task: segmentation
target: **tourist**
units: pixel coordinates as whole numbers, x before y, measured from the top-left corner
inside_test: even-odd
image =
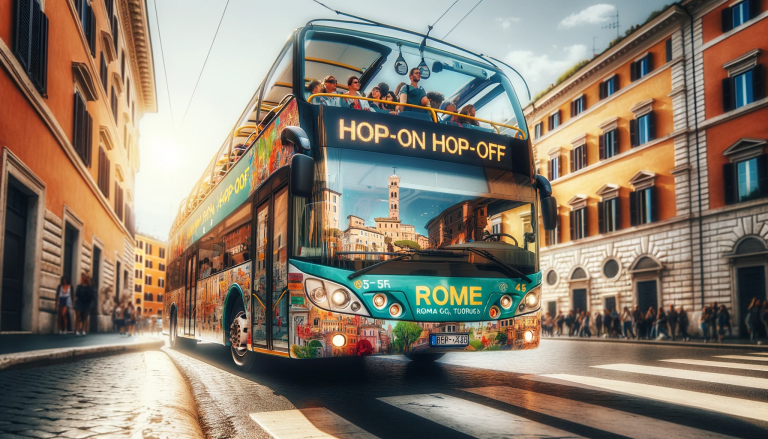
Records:
[[[86,328],[88,325],[88,318],[91,306],[96,295],[94,289],[90,284],[91,279],[89,274],[84,272],[81,275],[80,283],[77,287],[75,293],[75,301],[74,306],[76,313],[76,335],[81,336],[86,335]]]
[[[671,336],[672,341],[675,341],[675,337],[677,329],[677,325],[678,315],[674,308],[672,304],[669,305],[669,310],[667,313],[667,322],[670,338]]]
[[[60,334],[65,334],[69,328],[70,321],[69,320],[69,310],[72,306],[72,288],[68,277],[63,275],[60,279],[60,283],[57,289],[58,301],[58,310],[57,315],[59,331]]]

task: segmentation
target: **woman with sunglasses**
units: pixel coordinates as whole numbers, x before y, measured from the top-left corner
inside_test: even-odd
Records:
[[[371,107],[368,101],[357,99],[341,98],[346,104],[348,106],[355,109],[367,111],[376,112],[376,110]],[[348,91],[347,96],[358,97],[361,95],[358,92],[360,88],[360,84],[358,76],[350,76],[348,80]]]

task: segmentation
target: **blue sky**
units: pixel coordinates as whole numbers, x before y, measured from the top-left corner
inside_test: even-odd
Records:
[[[189,192],[234,124],[292,31],[314,18],[338,18],[335,14],[310,0],[230,0],[220,29],[192,102],[190,98],[227,0],[147,0],[155,66],[158,112],[145,115],[140,125],[141,168],[137,175],[135,201],[138,230],[165,240],[180,202]],[[477,4],[477,0],[459,0],[437,24],[431,34],[441,39],[450,32],[446,41],[476,52],[502,59],[517,69],[525,78],[533,94],[544,88],[575,63],[592,56],[593,42],[599,54],[616,35],[616,30],[603,28],[618,10],[622,35],[629,26],[644,21],[650,12],[663,6],[666,0],[624,1],[541,0],[534,2],[511,0],[483,0],[455,29],[451,30]],[[455,0],[401,0],[344,2],[339,0],[324,0],[325,4],[335,9],[416,31],[425,32]],[[522,83],[510,75],[522,102],[528,101]],[[165,67],[161,58],[160,37],[163,45]],[[155,17],[155,5],[160,24],[160,35]]]

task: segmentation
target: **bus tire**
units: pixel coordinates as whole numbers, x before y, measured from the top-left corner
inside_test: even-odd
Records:
[[[170,318],[169,327],[169,344],[172,349],[177,349],[179,346],[179,342],[177,332],[177,325],[176,310],[174,309],[171,314]]]
[[[423,363],[430,363],[435,361],[441,358],[446,354],[442,353],[433,353],[419,354],[407,353],[404,355],[412,361]]]
[[[256,360],[256,354],[247,349],[247,319],[244,307],[238,296],[236,303],[231,308],[229,321],[230,327],[229,339],[231,356],[236,367],[241,371],[246,372],[251,370],[255,364]]]

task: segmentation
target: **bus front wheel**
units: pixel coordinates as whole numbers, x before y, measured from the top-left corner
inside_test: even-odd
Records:
[[[404,355],[412,361],[423,363],[430,363],[435,361],[441,358],[446,354],[442,353],[435,353],[419,354],[407,353]]]
[[[248,371],[252,369],[256,360],[256,354],[247,349],[247,334],[248,330],[247,323],[247,317],[242,303],[239,303],[232,308],[230,315],[229,339],[231,355],[236,367],[242,371]]]

